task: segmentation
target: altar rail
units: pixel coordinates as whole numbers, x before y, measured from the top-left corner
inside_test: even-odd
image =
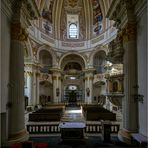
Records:
[[[60,128],[58,126],[60,125],[58,124],[47,125],[43,124],[39,125],[35,124],[28,124],[27,127],[27,131],[31,134],[49,134],[56,133],[60,133]],[[100,124],[87,124],[85,129],[85,133],[91,133],[95,134],[103,132],[102,131],[102,125]],[[112,124],[111,127],[111,131],[112,135],[114,133],[118,133],[120,125],[118,124]]]

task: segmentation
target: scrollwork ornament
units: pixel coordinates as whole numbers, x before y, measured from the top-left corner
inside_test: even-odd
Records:
[[[27,41],[28,35],[25,30],[24,27],[23,29],[20,23],[13,23],[11,26],[11,36],[12,40],[25,41]]]
[[[122,31],[123,38],[123,42],[128,42],[129,41],[136,40],[136,24],[128,23],[127,24]]]

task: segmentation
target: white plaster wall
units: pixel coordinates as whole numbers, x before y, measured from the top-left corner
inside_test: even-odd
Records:
[[[3,9],[1,11],[1,70],[2,68],[1,75],[1,79],[2,77],[1,84],[1,112],[6,112],[6,104],[8,101],[8,91],[9,75],[9,69],[10,65],[9,61],[10,47],[10,22],[8,18],[8,17]]]
[[[142,15],[138,21],[137,28],[138,35],[137,39],[138,61],[138,78],[139,92],[137,93],[144,95],[144,102],[142,103],[139,102],[139,133],[140,133],[146,136],[148,132],[147,126],[148,124],[147,122],[148,118],[147,111],[148,103],[147,98],[148,100],[148,94],[147,89],[148,89],[147,85],[148,83],[147,77],[148,73],[147,62],[147,19],[148,11],[147,13],[145,9],[145,11],[143,15]]]

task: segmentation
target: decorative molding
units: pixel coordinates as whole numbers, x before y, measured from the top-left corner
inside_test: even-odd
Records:
[[[25,71],[25,75],[26,74],[29,76],[33,76],[33,72],[31,71]]]
[[[57,80],[57,76],[52,76],[52,78],[53,80]]]
[[[122,30],[123,43],[124,42],[126,42],[136,40],[137,34],[137,28],[136,30],[137,27],[135,23],[127,23],[126,25]]]
[[[27,41],[28,35],[25,30],[26,29],[22,28],[21,23],[12,23],[11,26],[11,39],[14,40],[23,41]]]
[[[122,32],[120,32],[118,33],[116,38],[110,42],[108,46],[109,50],[108,57],[107,55],[108,60],[115,64],[116,62],[116,64],[123,63],[123,56],[124,52],[123,43],[123,36]]]

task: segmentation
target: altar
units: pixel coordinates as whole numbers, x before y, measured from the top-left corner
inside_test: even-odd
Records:
[[[60,130],[61,128],[61,138],[64,140],[70,140],[79,139],[83,139],[84,137],[84,129],[86,126],[84,122],[61,122],[59,125]]]

